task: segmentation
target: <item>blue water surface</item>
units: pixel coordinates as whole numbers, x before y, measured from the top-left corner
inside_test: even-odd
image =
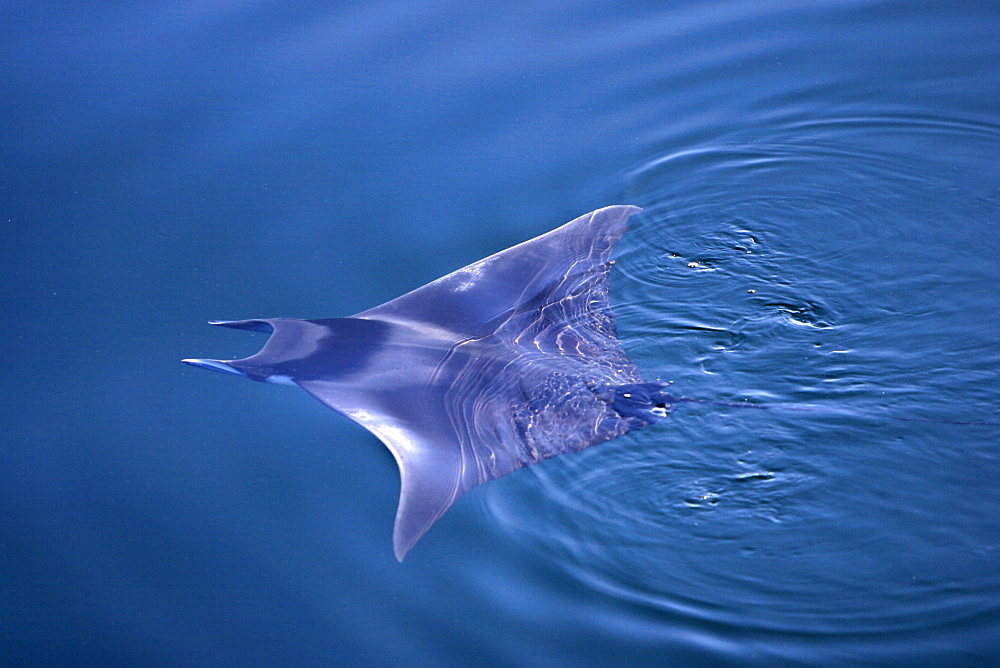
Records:
[[[1,7],[0,296],[5,322],[0,452],[0,657],[4,664],[185,665],[725,665],[822,664],[985,665],[1000,660],[1000,426],[1000,410],[1000,6],[993,2],[448,2],[140,2],[12,2]],[[181,357],[238,358],[257,351],[262,336],[208,327],[206,320],[263,317],[326,318],[356,313],[603,205],[644,206],[617,250],[611,293],[625,348],[649,378],[671,383],[675,394],[717,401],[792,405],[800,409],[743,410],[688,402],[661,424],[480,486],[454,505],[400,565],[392,558],[391,533],[399,482],[393,458],[375,438],[294,388],[267,386],[182,366]]]

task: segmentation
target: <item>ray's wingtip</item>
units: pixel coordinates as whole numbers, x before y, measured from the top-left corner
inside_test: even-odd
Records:
[[[247,374],[243,371],[232,366],[220,360],[204,359],[191,358],[180,360],[184,363],[201,368],[246,377]]]
[[[596,210],[596,212],[611,210],[620,212],[630,216],[642,212],[643,208],[630,204],[616,204],[614,205],[610,205]]]
[[[274,321],[269,319],[250,319],[248,320],[217,320],[207,321],[211,325],[225,327],[234,329],[264,333],[271,334],[274,330]]]
[[[396,540],[394,538],[393,545],[393,551],[397,562],[402,563],[410,550],[413,546],[413,543],[405,546]]]
[[[602,224],[611,224],[617,226],[626,227],[628,221],[632,216],[642,212],[642,208],[633,205],[623,204],[616,204],[603,207],[592,211],[589,215],[590,221],[601,221]]]

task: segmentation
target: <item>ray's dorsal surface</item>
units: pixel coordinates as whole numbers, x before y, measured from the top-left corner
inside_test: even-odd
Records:
[[[225,361],[190,358],[187,363],[256,380],[297,385],[376,435],[390,449],[400,469],[401,489],[392,542],[399,561],[442,514],[471,487],[557,455],[574,452],[624,434],[666,415],[670,398],[659,383],[647,383],[620,347],[609,302],[608,283],[612,250],[626,230],[626,220],[641,209],[631,206],[611,206],[586,214],[550,232],[469,265],[387,303],[346,318],[307,320],[281,318],[212,322],[222,326],[271,334],[260,353],[244,359]]]

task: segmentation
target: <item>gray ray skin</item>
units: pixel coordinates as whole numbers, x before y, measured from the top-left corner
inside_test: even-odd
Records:
[[[346,318],[307,320],[283,318],[212,322],[222,326],[271,334],[261,351],[248,358],[229,361],[190,359],[186,363],[257,380],[297,385],[376,435],[392,452],[400,470],[401,490],[393,537],[395,556],[401,561],[414,544],[459,497],[474,486],[560,454],[574,452],[621,435],[665,415],[674,398],[661,391],[661,383],[647,383],[621,348],[609,302],[607,277],[611,267],[610,253],[626,229],[626,220],[641,209],[622,205],[598,209],[543,235],[469,265],[387,303]]]

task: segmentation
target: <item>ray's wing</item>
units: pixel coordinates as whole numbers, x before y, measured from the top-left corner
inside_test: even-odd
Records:
[[[296,383],[324,403],[366,428],[381,440],[395,457],[400,474],[400,494],[393,532],[393,547],[396,558],[401,561],[416,542],[462,494],[478,483],[471,453],[452,427],[444,406],[442,389],[433,387],[397,387],[390,391],[383,390],[365,391],[335,381],[303,380]]]
[[[517,310],[536,311],[578,288],[599,288],[580,293],[579,310],[588,309],[609,314],[605,279],[611,251],[626,230],[626,220],[641,209],[626,204],[599,209],[575,219],[552,231],[476,262],[390,301],[355,316],[422,323],[453,332],[457,338],[472,338],[494,333],[504,320]],[[588,306],[584,301],[589,293],[597,302]]]
[[[400,468],[401,490],[394,531],[394,549],[399,560],[457,498],[479,483],[504,475],[533,461],[576,448],[551,448],[532,457],[522,454],[524,436],[500,435],[511,428],[510,405],[523,405],[527,398],[520,393],[529,383],[501,379],[505,364],[487,352],[471,353],[457,360],[456,348],[465,350],[477,340],[493,337],[509,348],[587,359],[589,363],[617,368],[622,383],[642,378],[620,348],[609,303],[607,278],[611,251],[626,230],[626,220],[641,209],[629,206],[613,206],[588,213],[546,234],[469,265],[391,301],[352,317],[387,322],[411,332],[400,337],[427,336],[440,343],[441,360],[416,364],[393,355],[394,363],[411,367],[392,382],[379,387],[327,380],[297,380],[298,384],[328,405],[374,432],[392,452]],[[566,443],[604,440],[620,433],[621,427],[597,437],[583,415],[588,435],[560,434]],[[489,375],[495,382],[483,382]]]
[[[353,316],[400,323],[450,338],[451,351],[490,337],[518,351],[555,354],[580,359],[609,370],[623,382],[641,382],[639,371],[621,350],[610,307],[607,282],[611,252],[627,228],[626,221],[641,209],[631,206],[611,206],[588,213],[548,233],[471,264],[389,302]],[[433,408],[386,434],[382,417],[367,424],[393,452],[400,466],[402,487],[394,534],[394,545],[399,559],[452,503],[474,485],[506,474],[528,463],[623,433],[622,425],[606,426],[603,432],[593,426],[600,417],[580,415],[580,434],[560,433],[560,446],[544,448],[525,443],[524,427],[516,439],[503,433],[510,428],[510,406],[521,406],[532,398],[518,393],[531,384],[500,378],[511,371],[487,354],[472,354],[464,361],[449,360],[437,366],[442,375],[425,385],[420,398],[434,395]],[[449,428],[432,435],[425,433],[430,424],[437,424],[446,416]],[[400,403],[413,404],[398,394],[388,398],[400,411]],[[302,386],[326,402],[315,383]],[[443,409],[446,415],[431,418],[430,412]],[[526,446],[534,457],[520,453]]]
[[[295,384],[306,390],[321,402],[369,430],[387,446],[397,462],[402,481],[393,537],[394,553],[399,560],[460,495],[481,481],[467,440],[461,439],[447,410],[445,396],[452,382],[438,370],[454,343],[406,326],[373,319],[344,318],[323,320],[271,319],[214,322],[221,326],[271,334],[262,349],[251,357],[223,362],[215,360],[186,360],[196,365],[264,381]]]
[[[638,207],[614,206],[588,213],[548,233],[467,266],[389,302],[348,318],[325,320],[272,319],[215,323],[226,326],[272,333],[259,354],[237,361],[188,360],[196,365],[264,380],[295,383],[329,406],[370,430],[390,449],[400,468],[401,491],[394,532],[394,551],[399,560],[454,501],[473,486],[551,456],[607,440],[628,430],[622,423],[607,424],[601,405],[565,366],[593,369],[598,377],[615,382],[642,380],[639,372],[620,349],[609,304],[607,280],[610,254]]]
[[[610,301],[608,277],[613,261],[608,260],[610,249],[595,246],[589,255],[582,257],[560,278],[540,287],[537,293],[514,306],[509,312],[492,324],[492,335],[509,345],[528,352],[548,353],[598,366],[620,377],[620,382],[641,382],[641,376],[637,368],[622,350]]]

